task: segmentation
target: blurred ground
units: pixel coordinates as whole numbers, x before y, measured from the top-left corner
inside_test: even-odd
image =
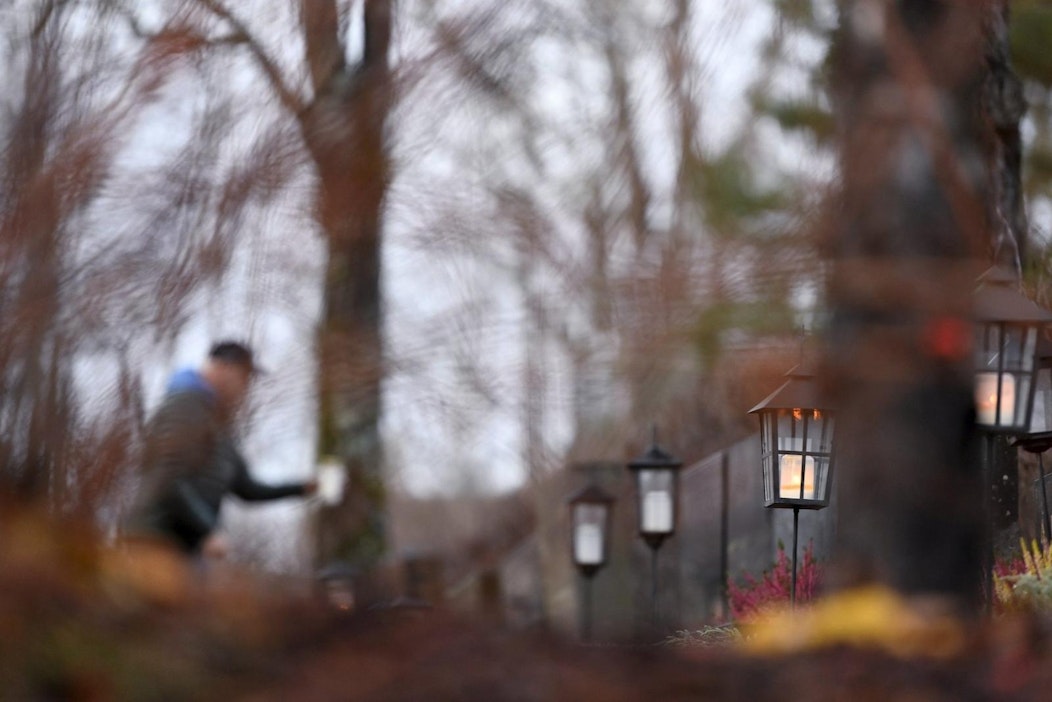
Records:
[[[1046,619],[1005,617],[969,635],[968,644],[951,657],[899,657],[876,651],[835,645],[778,656],[751,656],[730,647],[584,646],[541,632],[515,632],[442,612],[394,608],[347,616],[282,583],[230,572],[204,585],[196,573],[164,552],[140,546],[119,551],[99,547],[90,530],[44,520],[33,513],[7,509],[0,520],[0,700],[286,700],[590,702],[641,700],[851,700],[855,702],[898,700],[1046,700],[1052,698],[1052,629]]]

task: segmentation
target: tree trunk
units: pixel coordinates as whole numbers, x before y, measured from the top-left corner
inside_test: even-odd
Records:
[[[1021,169],[1022,159],[1022,144],[1020,124],[1027,107],[1021,81],[1011,66],[1008,36],[1009,12],[1009,0],[997,0],[988,6],[987,17],[986,60],[989,72],[983,96],[983,110],[995,132],[994,149],[994,203],[995,208],[993,261],[1019,271],[1026,263],[1028,224],[1024,201]]]
[[[318,564],[344,560],[359,571],[369,571],[385,548],[384,523],[385,496],[379,426],[383,364],[380,243],[382,210],[388,177],[388,161],[383,134],[390,92],[387,52],[391,28],[391,0],[368,0],[365,4],[365,54],[360,65],[352,69],[344,63],[338,40],[337,13],[333,3],[304,0],[304,21],[315,100],[300,117],[304,136],[318,173],[317,217],[327,237],[329,252],[324,291],[325,308],[319,336],[320,454],[340,457],[349,476],[341,503],[323,508],[318,519]]]
[[[972,607],[980,601],[983,529],[982,488],[972,396],[971,311],[973,289],[991,240],[990,136],[979,107],[983,91],[986,2],[942,2],[934,0],[841,0],[841,22],[834,44],[834,99],[838,117],[842,190],[824,242],[834,263],[828,290],[833,315],[828,333],[826,373],[838,409],[837,452],[840,507],[839,545],[832,579],[835,587],[875,580],[909,594],[938,594]]]

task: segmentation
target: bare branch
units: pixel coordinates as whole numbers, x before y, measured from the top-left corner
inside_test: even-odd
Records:
[[[236,17],[218,0],[197,0],[199,4],[229,24],[234,31],[234,35],[228,38],[229,43],[243,43],[248,49],[256,61],[271,87],[275,92],[281,104],[292,114],[299,114],[306,106],[302,98],[288,86],[278,67],[263,49],[259,41],[255,39],[246,26]]]
[[[392,8],[393,0],[365,0],[364,13],[364,50],[362,64],[364,69],[369,70],[376,68],[382,70],[386,69],[388,50],[390,42],[392,25]]]
[[[306,56],[315,97],[323,92],[333,75],[343,71],[345,67],[344,51],[339,38],[339,14],[334,0],[301,0],[300,5],[301,22],[306,46]]]

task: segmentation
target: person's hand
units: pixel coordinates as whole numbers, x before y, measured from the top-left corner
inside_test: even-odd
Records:
[[[202,546],[202,554],[206,559],[223,560],[227,557],[229,551],[229,545],[227,539],[220,534],[211,534],[204,542]]]

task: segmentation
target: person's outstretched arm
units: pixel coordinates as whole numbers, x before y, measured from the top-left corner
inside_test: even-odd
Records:
[[[313,493],[313,482],[300,482],[271,485],[258,482],[252,477],[243,458],[233,445],[228,442],[223,448],[225,459],[233,462],[236,469],[234,482],[231,486],[231,492],[236,496],[247,501],[265,501],[295,496],[304,496]]]

